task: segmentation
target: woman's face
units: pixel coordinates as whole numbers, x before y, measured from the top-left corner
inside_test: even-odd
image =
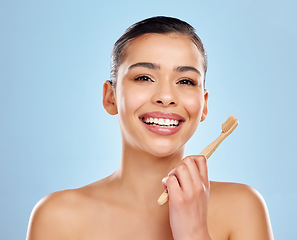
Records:
[[[185,144],[195,132],[200,122],[206,117],[207,111],[207,105],[206,105],[208,94],[204,89],[203,82],[204,77],[203,58],[194,43],[186,36],[174,34],[145,34],[131,41],[126,47],[123,60],[118,70],[118,75],[115,93],[115,98],[122,136],[124,143],[138,149],[159,157],[164,157],[173,154],[178,151],[183,151]]]

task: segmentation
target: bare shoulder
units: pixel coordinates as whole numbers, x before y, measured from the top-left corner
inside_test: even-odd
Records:
[[[211,186],[210,201],[212,201],[215,206],[222,207],[224,206],[227,211],[233,216],[237,215],[242,214],[247,210],[247,213],[251,213],[255,211],[257,213],[261,212],[266,211],[266,206],[265,202],[263,198],[258,191],[250,186],[244,184],[224,182],[211,182]]]
[[[66,234],[72,232],[67,228],[74,227],[75,223],[72,219],[74,219],[72,215],[75,215],[74,206],[78,203],[76,191],[72,190],[66,190],[64,191],[56,192],[48,195],[39,201],[35,206],[32,211],[28,228],[27,240],[48,239],[68,239]],[[70,225],[64,224],[66,222],[71,223]]]
[[[94,202],[99,203],[95,199],[100,200],[100,189],[104,188],[103,180],[77,189],[65,190],[49,194],[39,201],[35,206],[32,211],[28,228],[27,240],[37,240],[41,239],[45,240],[50,239],[70,239],[74,240],[78,238],[80,231],[83,226],[85,216],[88,211]]]
[[[232,197],[235,193],[236,197],[242,196],[254,199],[262,200],[262,196],[258,193],[259,192],[250,186],[245,184],[228,182],[217,182],[211,181],[211,192],[215,195],[217,195],[224,198],[234,198]]]
[[[214,210],[218,211],[225,216],[226,225],[230,231],[229,239],[238,239],[243,240],[247,239],[262,240],[266,239],[268,240],[273,239],[271,226],[268,212],[265,201],[258,191],[248,185],[235,183],[217,182],[211,182],[210,199],[210,204],[212,204]]]

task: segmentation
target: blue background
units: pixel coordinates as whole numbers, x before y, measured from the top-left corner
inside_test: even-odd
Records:
[[[106,113],[101,104],[102,83],[109,78],[110,56],[113,44],[126,28],[135,22],[151,16],[162,15],[178,17],[193,25],[202,39],[208,52],[209,64],[206,86],[210,93],[209,102],[209,114],[187,146],[187,154],[197,154],[221,133],[221,125],[231,113],[239,119],[239,128],[222,144],[209,161],[210,179],[220,181],[233,181],[251,185],[263,195],[268,206],[274,233],[276,239],[293,239],[296,234],[296,153],[296,92],[297,20],[296,15],[297,5],[295,1],[280,0],[260,1],[253,0],[233,1],[143,1],[36,1],[0,0],[0,115],[0,174],[1,190],[0,239],[24,239],[31,210],[39,199],[51,192],[69,188],[76,188],[107,176],[118,168],[120,156],[120,136],[117,118]]]

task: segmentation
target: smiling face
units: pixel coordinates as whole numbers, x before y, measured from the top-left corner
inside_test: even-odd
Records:
[[[186,36],[174,34],[158,34],[152,33],[143,35],[132,40],[126,47],[122,63],[119,67],[117,81],[114,92],[108,83],[105,83],[104,89],[104,106],[107,111],[112,114],[118,113],[122,136],[122,141],[132,147],[146,152],[159,157],[164,157],[184,150],[185,144],[195,132],[200,122],[206,117],[207,111],[207,101],[208,93],[204,90],[203,81],[204,77],[203,60],[200,53],[194,43]]]

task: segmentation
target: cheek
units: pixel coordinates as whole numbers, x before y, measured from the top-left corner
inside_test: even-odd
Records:
[[[119,115],[128,113],[133,114],[129,116],[133,116],[140,107],[148,101],[148,95],[146,91],[140,90],[136,87],[129,85],[131,86],[123,87],[120,92],[118,96],[120,96],[118,99],[118,107]]]
[[[185,96],[184,97],[184,102],[186,109],[188,113],[191,118],[200,118],[198,119],[200,122],[201,114],[202,116],[203,106],[204,102],[202,98],[199,94],[196,93],[196,94]]]

